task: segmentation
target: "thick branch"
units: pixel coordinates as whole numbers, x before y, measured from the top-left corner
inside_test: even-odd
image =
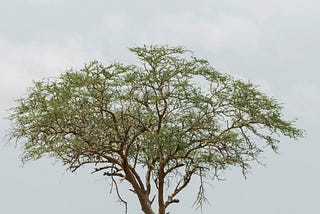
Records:
[[[146,194],[149,195],[150,195],[151,189],[151,182],[150,184],[151,178],[151,174],[154,167],[152,165],[148,165],[148,169],[146,175]]]
[[[151,207],[151,203],[144,189],[143,190],[138,182],[137,183],[136,176],[132,173],[136,171],[135,170],[133,171],[131,170],[129,165],[126,159],[125,158],[122,165],[126,176],[125,177],[126,180],[131,184],[133,188],[135,193],[137,194],[141,207],[141,208],[144,213],[153,214],[155,214],[154,213]]]

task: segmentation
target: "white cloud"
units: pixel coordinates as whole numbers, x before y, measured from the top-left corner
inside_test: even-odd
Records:
[[[300,0],[270,0],[266,1],[246,0],[236,0],[232,3],[240,9],[247,11],[251,14],[252,14],[257,18],[261,20],[265,20],[273,16],[278,15],[283,15],[285,14],[291,16],[293,14],[301,12],[304,13],[309,10],[311,10],[315,8],[320,6],[320,1],[316,0],[310,0],[306,1]]]
[[[101,27],[106,29],[109,31],[107,32],[112,32],[116,33],[121,32],[128,26],[129,22],[128,17],[123,14],[111,14],[107,13],[102,19],[102,25]]]
[[[98,54],[90,53],[81,46],[82,45],[72,40],[66,41],[66,40],[59,43],[45,42],[16,43],[0,38],[0,97],[1,107],[0,111],[8,106],[12,104],[12,99],[22,96],[27,87],[31,84],[32,80],[36,80],[48,77],[53,77],[66,70],[72,67],[76,68],[81,66],[85,63],[94,58]]]
[[[56,4],[69,3],[77,1],[78,0],[26,0],[26,2],[36,4]]]
[[[290,107],[293,109],[291,111],[296,117],[298,112],[301,116],[298,115],[298,117],[309,121],[313,121],[317,124],[320,118],[319,112],[320,102],[320,98],[319,94],[320,90],[320,86],[319,85],[308,82],[298,82],[292,89],[287,92],[289,92],[287,96],[287,101],[291,103]]]
[[[259,42],[259,32],[255,23],[247,19],[240,17],[223,15],[214,17],[210,19],[198,17],[192,14],[184,14],[180,16],[177,15],[164,18],[160,17],[156,22],[150,24],[153,29],[148,34],[144,34],[141,38],[141,41],[179,43],[196,45],[206,49],[221,48],[229,48],[247,46],[257,46]]]

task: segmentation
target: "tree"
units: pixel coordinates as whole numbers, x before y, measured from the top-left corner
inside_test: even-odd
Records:
[[[147,214],[153,214],[156,206],[159,214],[164,214],[169,206],[179,202],[178,196],[188,185],[193,177],[199,177],[199,190],[195,200],[200,206],[206,199],[204,193],[204,179],[216,178],[221,171],[233,166],[239,166],[245,174],[253,161],[259,161],[259,154],[266,149],[266,144],[276,152],[281,135],[296,139],[303,136],[303,131],[294,127],[294,121],[283,120],[282,106],[274,99],[259,91],[255,85],[218,72],[205,60],[194,57],[191,52],[180,47],[156,46],[146,46],[130,49],[140,60],[140,65],[127,65],[116,63],[105,66],[95,60],[80,70],[69,70],[59,77],[35,82],[25,97],[17,100],[17,107],[13,108],[10,118],[12,122],[10,137],[18,142],[23,148],[23,161],[35,160],[47,155],[61,161],[70,171],[74,172],[84,165],[93,165],[93,173],[100,172],[111,179],[120,200],[125,203],[119,192],[118,185],[120,181],[127,181],[138,198],[143,212]]]

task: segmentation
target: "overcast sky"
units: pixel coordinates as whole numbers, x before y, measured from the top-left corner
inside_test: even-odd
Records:
[[[261,85],[261,90],[278,99],[285,107],[284,114],[289,119],[298,118],[297,126],[307,131],[306,138],[297,142],[283,138],[279,156],[270,152],[264,154],[263,159],[268,167],[254,166],[245,181],[239,169],[235,168],[225,173],[226,181],[212,182],[212,187],[208,186],[207,195],[211,203],[203,209],[204,214],[214,213],[225,214],[243,213],[248,214],[286,214],[319,213],[320,181],[320,145],[318,141],[320,114],[320,75],[319,71],[320,29],[320,0],[314,0],[169,0],[106,1],[102,0],[0,0],[0,132],[2,140],[9,123],[6,119],[7,109],[15,105],[12,99],[21,97],[34,80],[58,75],[70,67],[79,67],[93,59],[98,59],[107,64],[115,60],[130,63],[135,60],[126,48],[146,44],[158,44],[181,45],[193,51],[196,55],[207,59],[220,71]],[[123,213],[123,207],[117,202],[115,194],[110,195],[107,181],[99,176],[92,176],[87,168],[74,175],[66,171],[63,167],[49,159],[43,159],[23,166],[19,160],[20,151],[12,145],[6,145],[0,146],[0,213],[17,214],[24,213],[43,214],[54,214]],[[192,203],[194,199],[195,186],[191,185],[180,198],[183,202],[170,208],[172,214],[190,214],[195,213]],[[140,213],[139,205],[132,195],[126,194],[129,201],[129,214]]]

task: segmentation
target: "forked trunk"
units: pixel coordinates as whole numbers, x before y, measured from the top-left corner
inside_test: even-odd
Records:
[[[123,168],[126,174],[126,180],[130,182],[139,200],[142,211],[146,214],[155,214],[155,213],[152,209],[151,204],[151,200],[150,202],[149,197],[145,190],[143,186],[140,186],[132,172],[127,162],[125,161],[123,165]]]
[[[141,208],[144,213],[145,214],[155,214],[155,213],[152,209],[150,201],[149,202],[148,198],[142,196],[142,197],[137,196],[139,197],[139,201],[141,206]]]

